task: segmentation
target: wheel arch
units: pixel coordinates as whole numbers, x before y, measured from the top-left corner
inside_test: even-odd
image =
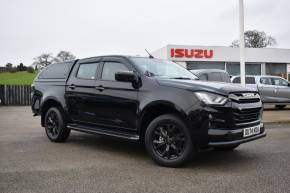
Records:
[[[161,115],[168,114],[173,114],[177,116],[182,119],[182,120],[188,127],[188,122],[186,114],[184,110],[178,106],[173,103],[169,101],[154,101],[154,102],[147,104],[143,109],[140,114],[138,124],[139,134],[141,139],[145,138],[144,137],[144,135],[148,126],[152,120]]]
[[[44,126],[44,121],[46,112],[52,107],[59,107],[64,113],[64,109],[60,101],[59,101],[54,97],[49,97],[45,99],[41,104],[40,110],[42,111],[40,111],[41,117],[41,126]]]

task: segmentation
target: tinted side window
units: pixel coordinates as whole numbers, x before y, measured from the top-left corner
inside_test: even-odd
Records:
[[[270,78],[261,78],[260,81],[261,84],[270,85],[272,85],[271,80]]]
[[[206,74],[202,74],[198,76],[199,78],[199,80],[208,80],[208,75]]]
[[[289,86],[289,82],[285,80],[281,79],[281,85],[284,86]]]
[[[73,62],[65,62],[61,63],[57,63],[51,64],[45,68],[41,71],[39,76],[37,77],[40,79],[66,79],[68,75],[73,64]]]
[[[80,64],[77,74],[77,78],[86,79],[95,79],[97,68],[99,64],[100,63],[86,63],[88,64],[82,63],[84,64]]]
[[[246,77],[246,84],[255,84],[255,78],[253,77]]]
[[[255,84],[255,78],[253,77],[246,77],[246,84]],[[241,83],[241,81],[240,77],[236,77],[233,81],[233,83]]]
[[[241,83],[240,77],[236,77],[233,81],[233,83]]]
[[[230,83],[230,79],[229,75],[225,73],[221,73],[220,76],[221,74],[221,81],[224,82]]]
[[[101,79],[104,80],[108,80],[115,81],[115,73],[118,72],[123,71],[127,71],[129,70],[124,64],[116,62],[105,62],[104,65],[102,73],[102,75]]]
[[[288,82],[280,78],[272,78],[272,83],[273,81],[274,85],[281,86],[288,86]]]
[[[214,72],[210,73],[209,74],[209,79],[208,77],[209,81],[216,81],[220,82],[221,80],[221,78],[220,73]]]

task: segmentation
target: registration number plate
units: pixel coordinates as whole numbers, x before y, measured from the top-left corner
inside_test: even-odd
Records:
[[[243,130],[243,137],[246,137],[251,136],[257,134],[261,133],[260,132],[260,125],[257,126],[246,128]]]

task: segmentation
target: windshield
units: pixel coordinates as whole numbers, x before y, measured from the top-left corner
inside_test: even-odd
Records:
[[[153,58],[142,58],[132,57],[131,59],[137,66],[142,72],[144,74],[148,76],[155,76],[167,78],[178,79],[198,79],[198,78],[186,69],[179,65],[179,64],[166,60],[157,59]]]

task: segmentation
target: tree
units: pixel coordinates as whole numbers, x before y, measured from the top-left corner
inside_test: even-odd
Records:
[[[35,71],[33,67],[32,66],[28,66],[30,67],[27,67],[27,72],[32,73],[36,72]]]
[[[20,63],[17,67],[17,70],[20,71],[26,71],[27,67],[22,64],[24,63]]]
[[[12,68],[13,66],[13,64],[12,63],[8,63],[7,62],[6,67],[8,70]]]
[[[17,68],[12,66],[14,65],[12,63],[8,63],[6,64],[6,68],[9,72],[13,73],[17,72]]]
[[[66,61],[73,60],[76,58],[71,52],[67,51],[60,51],[57,55],[54,60],[56,62],[62,62]]]
[[[54,59],[53,55],[49,53],[44,53],[39,56],[35,58],[34,59],[33,65],[35,65],[37,69],[45,67],[53,63]]]
[[[264,31],[250,30],[249,30],[244,33],[245,39],[245,47],[252,48],[262,48],[270,46],[273,46],[277,44],[276,39],[272,36],[268,36]],[[234,40],[231,45],[231,47],[239,47],[240,42],[238,41],[240,40]]]

